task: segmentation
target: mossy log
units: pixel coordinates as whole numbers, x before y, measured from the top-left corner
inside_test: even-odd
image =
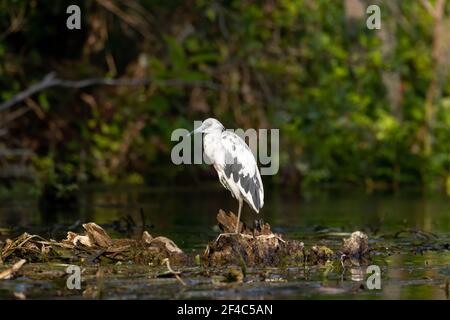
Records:
[[[354,258],[360,258],[364,256],[369,250],[368,236],[360,231],[354,231],[349,238],[343,239],[342,252],[347,256]]]
[[[241,223],[240,230],[240,234],[233,234],[237,221],[236,215],[232,212],[226,213],[221,209],[217,216],[219,227],[222,233],[216,240],[212,241],[208,244],[203,256],[203,260],[207,265],[216,266],[230,264],[240,264],[244,263],[249,266],[256,265],[269,265],[273,266],[283,264],[294,264],[303,263],[304,255],[304,246],[302,242],[294,240],[284,240],[281,235],[272,232],[268,223],[262,224],[252,228],[247,227],[245,224]]]

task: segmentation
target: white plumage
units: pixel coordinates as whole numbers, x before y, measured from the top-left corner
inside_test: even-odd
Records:
[[[263,206],[264,202],[264,191],[261,178],[257,164],[252,152],[243,139],[231,131],[226,131],[222,124],[216,119],[210,118],[202,122],[202,125],[190,134],[200,132],[205,134],[203,142],[205,154],[211,161],[218,174],[219,180],[224,187],[230,191],[233,197],[239,201],[238,219],[235,233],[239,233],[239,224],[243,201],[247,202],[252,209],[258,213]]]

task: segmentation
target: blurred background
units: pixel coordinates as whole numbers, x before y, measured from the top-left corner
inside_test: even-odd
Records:
[[[216,117],[228,128],[280,129],[280,170],[276,176],[263,176],[266,203],[258,217],[245,205],[242,220],[248,224],[261,217],[287,238],[303,240],[307,246],[319,243],[339,249],[342,237],[326,237],[330,234],[345,234],[359,229],[369,234],[371,245],[393,248],[402,254],[375,257],[380,265],[387,265],[390,282],[383,283],[383,294],[365,292],[373,298],[446,298],[440,282],[429,282],[449,275],[450,198],[450,0],[278,0],[188,1],[134,0],[41,1],[0,0],[0,242],[27,231],[58,240],[65,237],[68,230],[80,232],[82,223],[93,221],[103,226],[113,237],[141,237],[143,230],[173,239],[181,248],[202,253],[206,242],[217,237],[216,214],[220,208],[237,211],[237,203],[220,184],[213,168],[205,165],[174,165],[171,160],[171,132],[178,128],[193,129],[193,121]],[[66,8],[75,3],[81,8],[81,30],[68,30]],[[368,4],[377,4],[381,10],[381,29],[369,30],[366,25]],[[299,285],[297,294],[312,294]]]
[[[164,187],[197,185],[208,178],[216,182],[216,174],[207,166],[172,165],[170,158],[172,130],[181,127],[191,129],[194,121],[216,116],[227,128],[280,128],[280,171],[276,176],[264,176],[265,185],[291,190],[295,194],[316,188],[350,187],[368,191],[379,190],[395,191],[407,187],[450,193],[450,0],[426,1],[369,1],[381,7],[381,30],[369,30],[366,26],[368,2],[363,0],[233,1],[137,1],[88,0],[77,2],[81,10],[81,30],[68,30],[66,9],[73,1],[28,1],[0,0],[0,158],[1,194],[16,192],[62,198],[81,186],[93,183],[108,184],[131,184]],[[62,81],[9,104],[16,94],[44,84],[50,78]],[[104,79],[126,79],[112,85],[104,85]],[[96,79],[91,85],[81,86],[76,80]]]

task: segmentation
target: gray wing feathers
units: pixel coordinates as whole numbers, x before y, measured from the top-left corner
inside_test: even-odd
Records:
[[[262,182],[256,161],[250,149],[244,141],[240,137],[233,133],[228,131],[222,132],[222,144],[225,150],[225,158],[224,171],[227,178],[233,180],[233,182],[237,184],[246,202],[257,212],[263,207],[264,201],[264,191]]]

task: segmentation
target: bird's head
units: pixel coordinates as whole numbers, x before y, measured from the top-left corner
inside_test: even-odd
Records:
[[[221,132],[225,129],[223,125],[217,120],[213,118],[208,118],[202,122],[201,126],[194,130],[188,135],[191,135],[197,133],[204,133]]]

